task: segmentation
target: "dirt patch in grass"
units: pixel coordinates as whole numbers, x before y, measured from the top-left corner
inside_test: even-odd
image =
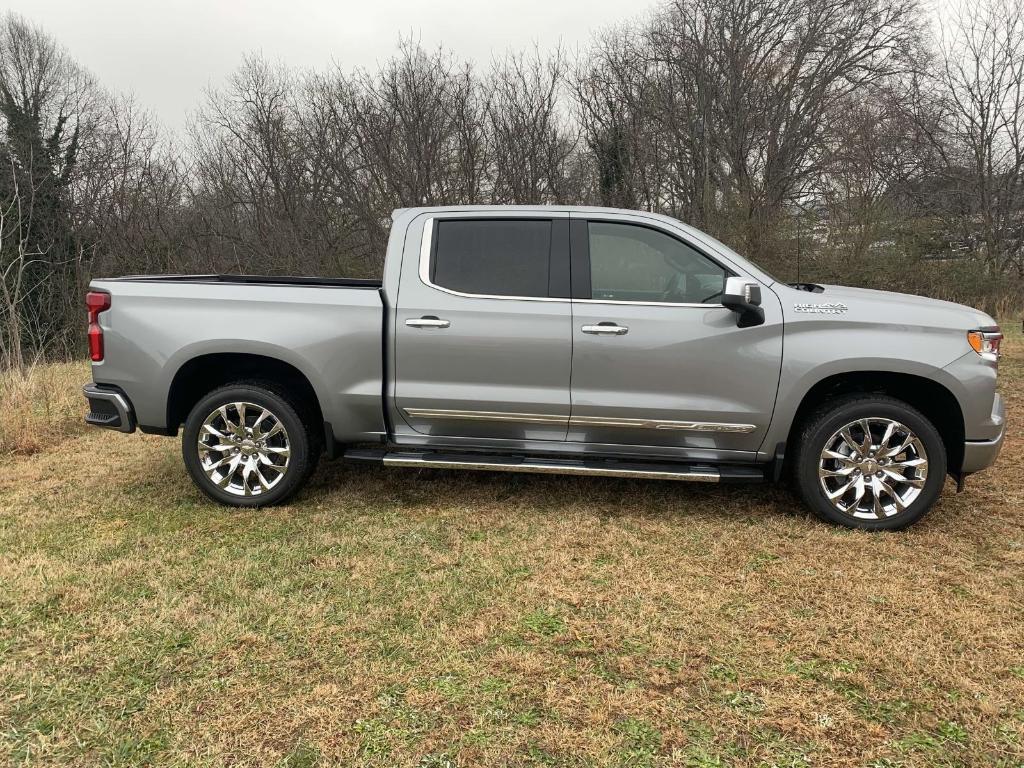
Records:
[[[467,473],[421,472],[326,464],[294,505],[261,512],[226,510],[206,503],[186,479],[176,441],[137,435],[82,433],[32,456],[10,458],[0,485],[0,757],[13,764],[336,765],[740,765],[1020,765],[1024,758],[1024,500],[1021,338],[1015,335],[1002,365],[1002,389],[1012,413],[1009,438],[997,467],[969,480],[967,492],[957,495],[950,483],[934,512],[906,533],[873,536],[831,528],[809,518],[785,489]]]

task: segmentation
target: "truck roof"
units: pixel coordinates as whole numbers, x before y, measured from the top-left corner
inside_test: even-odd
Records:
[[[435,212],[457,212],[461,211],[476,212],[496,211],[534,213],[549,213],[554,211],[593,214],[608,213],[641,215],[678,224],[682,222],[666,215],[648,211],[595,206],[587,206],[551,204],[516,205],[494,204],[484,204],[482,205],[454,205],[420,206],[394,209],[392,218],[396,218],[400,215],[408,213],[412,215]]]

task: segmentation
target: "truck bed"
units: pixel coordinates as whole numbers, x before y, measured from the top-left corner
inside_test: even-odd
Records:
[[[175,411],[179,375],[187,378],[191,370],[202,369],[207,380],[218,371],[257,376],[281,363],[308,381],[321,408],[324,421],[333,425],[338,442],[375,441],[385,430],[382,401],[384,305],[380,281],[363,279],[209,274],[137,276],[93,280],[90,288],[111,294],[110,309],[101,315],[106,351],[105,360],[92,366],[95,383],[119,388],[131,399],[139,426],[159,431],[176,429],[182,414]]]

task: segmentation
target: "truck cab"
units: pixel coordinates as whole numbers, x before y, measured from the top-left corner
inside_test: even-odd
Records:
[[[527,212],[514,210],[471,216],[459,211],[422,213],[410,219],[408,230],[420,246],[405,251],[394,310],[394,358],[392,414],[396,437],[409,444],[461,443],[482,440],[507,449],[605,452],[706,461],[753,461],[770,425],[782,359],[783,317],[779,299],[768,291],[758,324],[739,327],[736,313],[722,303],[727,281],[735,277],[765,286],[775,281],[760,273],[761,281],[710,244],[644,215],[615,212]]]

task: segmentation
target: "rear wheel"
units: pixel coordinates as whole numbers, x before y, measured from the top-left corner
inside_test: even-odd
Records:
[[[217,389],[198,402],[186,420],[182,448],[185,465],[197,486],[212,499],[226,505],[241,507],[259,507],[281,503],[297,491],[309,476],[318,457],[318,443],[312,438],[310,429],[286,394],[266,383],[240,382]]]
[[[892,530],[904,528],[922,517],[936,501],[943,487],[946,471],[946,452],[940,434],[926,417],[907,403],[884,395],[855,395],[828,402],[807,420],[798,440],[794,469],[797,488],[807,505],[822,519],[848,527],[872,530]]]

